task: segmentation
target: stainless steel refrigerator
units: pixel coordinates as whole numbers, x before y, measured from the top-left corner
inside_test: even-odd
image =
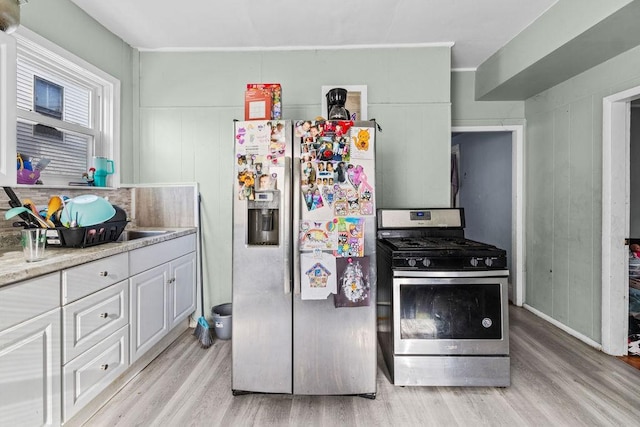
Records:
[[[376,391],[376,308],[375,131],[374,122],[328,121],[271,121],[234,122],[233,283],[232,389],[234,394],[253,392],[311,395],[360,395],[374,399]]]

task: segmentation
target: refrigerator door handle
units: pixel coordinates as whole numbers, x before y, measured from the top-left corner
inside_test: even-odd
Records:
[[[293,251],[292,255],[293,259],[293,269],[294,295],[300,295],[300,259],[299,238],[301,207],[300,209],[301,199],[301,191],[300,184],[301,176],[300,157],[294,157],[293,162],[293,179],[294,187],[292,192],[293,218],[292,224],[294,232],[293,247]],[[299,151],[295,151],[293,155],[299,155]]]
[[[291,294],[291,258],[292,254],[291,250],[292,232],[291,218],[292,214],[291,205],[291,192],[292,188],[291,175],[292,174],[291,161],[291,157],[285,157],[285,173],[284,188],[281,194],[281,206],[283,206],[283,214],[281,217],[281,225],[283,232],[283,239],[284,279],[284,294]]]

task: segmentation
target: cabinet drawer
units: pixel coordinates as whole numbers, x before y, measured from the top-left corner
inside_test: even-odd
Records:
[[[63,307],[63,363],[66,363],[129,323],[129,302],[128,281],[122,281],[108,288],[88,296]]]
[[[124,253],[95,261],[62,271],[62,305],[67,304],[125,279],[128,278],[129,272],[128,255]]]
[[[196,251],[196,233],[174,239],[131,251],[129,254],[129,258],[131,270],[130,271],[131,276],[137,274],[154,267],[168,262],[190,252]]]
[[[5,286],[0,288],[0,331],[47,312],[60,306],[60,275],[56,272],[40,277]]]
[[[81,355],[63,367],[63,381],[62,385],[63,395],[63,418],[66,423],[73,415],[102,391],[113,381],[128,368],[129,363],[128,350],[128,326],[125,326],[102,342]]]

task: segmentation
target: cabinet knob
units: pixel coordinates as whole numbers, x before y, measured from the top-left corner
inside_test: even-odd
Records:
[[[109,276],[108,275],[108,271],[103,271],[98,274],[103,277]]]
[[[109,314],[105,312],[106,313],[101,313],[100,316],[102,318],[106,318],[110,315]]]
[[[104,364],[100,366],[100,369],[104,371],[107,370],[109,365],[108,364]]]

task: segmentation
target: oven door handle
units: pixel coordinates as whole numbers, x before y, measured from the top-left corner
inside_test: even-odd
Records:
[[[393,277],[406,277],[429,278],[464,278],[487,277],[508,277],[510,271],[506,270],[491,270],[469,271],[443,271],[421,270],[401,270],[393,269]]]

